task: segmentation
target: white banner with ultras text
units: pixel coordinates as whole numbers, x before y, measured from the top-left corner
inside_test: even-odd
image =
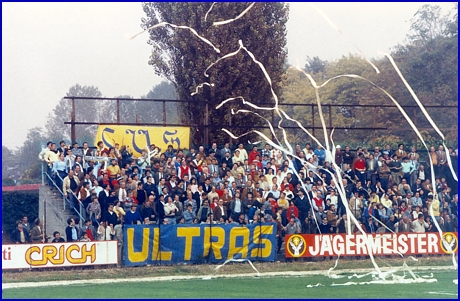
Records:
[[[95,242],[79,242],[57,243],[33,244],[16,244],[2,245],[2,270],[13,269],[40,268],[81,266],[96,265],[118,264],[117,251],[117,241],[99,241]]]

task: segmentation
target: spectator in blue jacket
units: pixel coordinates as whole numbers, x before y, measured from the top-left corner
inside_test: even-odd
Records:
[[[131,210],[126,213],[125,218],[125,224],[137,224],[137,222],[142,223],[143,220],[139,212],[138,210],[137,212],[137,204],[133,203],[131,206]]]
[[[324,161],[326,158],[326,153],[324,149],[319,145],[318,144],[318,148],[314,151],[314,153],[318,158],[319,162],[319,165],[323,165]]]

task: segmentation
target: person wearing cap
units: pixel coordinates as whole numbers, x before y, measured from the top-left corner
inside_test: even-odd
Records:
[[[336,145],[335,156],[335,162],[338,166],[342,168],[343,156],[341,149],[341,147],[340,145]]]

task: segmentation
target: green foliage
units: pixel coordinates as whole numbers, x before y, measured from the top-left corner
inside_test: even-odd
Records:
[[[158,102],[153,103],[151,102],[136,102],[136,108],[137,112],[142,120],[152,120],[152,122],[161,123],[163,122],[163,104]],[[175,86],[171,82],[163,81],[161,83],[155,86],[144,96],[142,98],[152,99],[156,99],[175,100],[179,99],[176,90]],[[165,105],[166,107],[166,123],[182,123],[180,122],[188,123],[182,117],[185,115],[177,113],[180,111],[180,104],[178,103],[167,102]]]
[[[70,141],[70,126],[63,123],[71,120],[71,111],[72,107],[71,100],[65,99],[61,99],[57,106],[53,109],[53,113],[49,113],[45,129],[46,127],[46,138],[55,141],[65,140]],[[99,102],[84,100],[75,98],[76,117],[75,115],[76,121],[85,122],[98,122],[103,119],[107,112],[105,109],[108,103],[106,102]],[[91,86],[82,86],[77,84],[74,86],[70,87],[69,92],[66,93],[66,96],[85,97],[102,97],[102,94],[97,87]],[[97,125],[91,126],[76,126],[76,136],[80,139],[88,137],[94,138],[97,129]],[[114,115],[114,110],[110,112]]]
[[[458,55],[457,12],[442,16],[438,6],[425,5],[416,13],[411,27],[413,34],[409,43],[403,46],[399,45],[391,55],[404,76],[417,95],[423,105],[458,105]],[[370,130],[335,130],[333,139],[336,144],[347,144],[351,147],[364,146],[382,146],[388,143],[395,146],[399,143],[410,145],[417,145],[419,149],[424,148],[408,123],[397,108],[380,107],[379,105],[393,105],[392,101],[382,92],[363,80],[355,78],[342,77],[333,80],[319,90],[326,125],[334,127],[367,128]],[[306,68],[319,85],[336,76],[350,74],[362,76],[384,89],[395,98],[400,105],[416,105],[415,101],[386,57],[372,61],[380,71],[378,75],[365,59],[353,55],[331,62],[324,62],[318,57],[307,57]],[[290,69],[287,73],[283,89],[283,103],[316,104],[315,91],[308,79],[298,71]],[[458,110],[440,107],[438,108],[427,108],[428,113],[449,141],[456,141],[458,132]],[[421,132],[428,145],[438,145],[441,140],[419,108],[405,108],[405,111]],[[313,126],[322,126],[316,105],[313,118],[311,106],[290,107],[283,106],[289,115],[303,124],[307,129]],[[300,131],[292,131],[288,133],[299,142],[312,140]],[[327,104],[343,104],[343,107],[331,108],[331,120],[330,122]],[[324,141],[322,130],[315,130],[314,134],[320,141]],[[372,127],[386,128],[387,130],[371,130]],[[370,107],[363,107],[358,105],[370,105]]]
[[[9,232],[13,230],[16,226],[15,222],[20,219],[25,215],[29,216],[28,217],[29,221],[33,221],[34,219],[38,217],[39,211],[39,195],[38,191],[36,192],[2,192],[2,227],[3,231]]]
[[[435,39],[439,37],[444,37],[448,35],[456,35],[457,16],[441,15],[441,6],[435,5],[425,4],[417,11],[411,21],[411,34],[408,34],[409,39],[413,42],[424,43]]]
[[[16,184],[16,183],[13,179],[9,178],[3,178],[2,181],[2,186],[15,186]]]
[[[305,70],[309,73],[315,74],[318,73],[324,73],[326,69],[327,61],[325,61],[321,60],[318,56],[311,58],[308,56],[307,57],[307,62],[305,66]]]
[[[10,150],[7,146],[2,146],[2,178],[7,178],[18,179],[20,175],[20,171],[18,169],[19,164],[17,155],[17,151]]]
[[[217,3],[209,14],[206,22],[204,18],[212,3],[178,2],[156,2],[142,4],[147,17],[142,19],[142,27],[147,28],[162,21],[191,27],[214,44],[222,52],[218,55],[214,49],[196,37],[188,30],[171,28],[167,26],[159,27],[149,31],[150,37],[149,44],[153,46],[149,63],[157,75],[162,75],[175,84],[180,99],[195,101],[192,106],[183,107],[183,112],[191,113],[183,116],[198,125],[206,124],[205,107],[209,107],[210,115],[207,123],[215,126],[215,130],[210,132],[211,139],[221,143],[228,140],[228,136],[219,129],[230,123],[230,109],[242,108],[241,104],[236,102],[226,105],[219,110],[215,110],[216,105],[227,98],[241,96],[246,100],[255,103],[274,102],[269,86],[261,70],[246,53],[242,52],[231,58],[220,62],[208,71],[209,77],[204,77],[204,72],[209,65],[224,55],[236,51],[239,39],[265,67],[272,80],[275,92],[280,95],[281,79],[286,58],[286,24],[288,17],[288,6],[283,3],[258,3],[242,18],[233,22],[230,26],[212,26],[213,22],[234,18],[249,6],[248,2],[234,3]],[[236,134],[245,132],[263,122],[246,114],[232,115],[232,124],[241,126],[240,130],[235,130]],[[213,83],[215,87],[204,86],[195,96],[191,96],[197,85],[205,82]],[[202,138],[200,129],[194,139],[202,144]],[[271,47],[266,47],[269,41]]]

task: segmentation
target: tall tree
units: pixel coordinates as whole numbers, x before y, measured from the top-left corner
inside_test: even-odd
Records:
[[[308,56],[307,57],[307,62],[305,66],[305,70],[309,73],[314,73],[312,74],[320,73],[324,73],[326,69],[326,67],[327,61],[325,61],[321,60],[318,56],[316,56],[312,58]]]
[[[2,146],[2,180],[7,179],[18,179],[20,174],[19,175],[20,171],[18,164],[18,157],[16,156],[14,151],[5,146]]]
[[[418,42],[425,43],[437,38],[445,36],[452,28],[451,23],[456,22],[451,20],[449,14],[443,15],[441,13],[441,6],[435,5],[425,4],[416,12],[411,20],[411,33],[407,34],[411,42]]]
[[[219,55],[212,47],[196,37],[188,30],[159,27],[149,31],[150,37],[149,43],[153,47],[149,63],[158,75],[162,75],[175,84],[180,99],[193,101],[193,105],[184,107],[182,111],[190,113],[190,120],[197,125],[205,125],[205,107],[209,108],[209,123],[216,127],[210,134],[210,140],[228,141],[228,136],[218,129],[228,126],[231,108],[242,107],[237,103],[231,103],[218,110],[215,109],[216,105],[230,97],[241,96],[254,103],[273,102],[271,91],[262,71],[244,51],[226,60],[220,62],[208,71],[209,79],[203,75],[208,66],[224,55],[236,51],[239,46],[238,41],[241,40],[244,46],[248,48],[265,67],[272,80],[274,90],[278,95],[281,91],[281,79],[286,58],[286,24],[288,17],[288,5],[283,3],[257,3],[241,18],[227,25],[213,26],[213,22],[235,18],[250,5],[246,2],[226,3],[217,3],[209,13],[205,22],[205,17],[212,4],[208,3],[182,2],[157,2],[142,4],[147,17],[142,19],[142,27],[146,28],[162,22],[188,26],[195,29],[197,33],[212,42],[221,51]],[[259,120],[251,116],[236,115],[232,117],[232,122],[242,127],[236,133],[243,133],[257,125]],[[197,85],[204,82],[214,83],[214,87],[204,86],[197,95],[191,96]],[[202,137],[196,137],[195,142],[202,143]]]
[[[136,111],[141,121],[148,121],[154,123],[163,123],[163,104],[160,102],[156,102],[136,101]],[[146,95],[140,98],[151,99],[176,100],[179,99],[177,94],[175,85],[173,83],[166,81],[162,81],[151,89]],[[185,121],[182,114],[178,114],[181,108],[179,103],[169,102],[165,102],[166,115],[166,123],[181,123],[181,121]]]
[[[66,94],[67,97],[74,96],[76,97],[75,102],[76,118],[77,121],[86,122],[99,122],[105,113],[105,103],[96,103],[96,101],[79,99],[77,97],[102,97],[102,94],[97,87],[91,86],[82,86],[78,84],[72,86]],[[71,109],[71,101],[67,99],[61,99],[58,104],[48,116],[47,122],[45,127],[47,132],[45,136],[49,139],[56,141],[63,139],[70,140],[70,126],[63,123],[69,121],[70,121]],[[81,126],[76,125],[76,136],[80,139],[89,141],[94,138],[96,132],[97,126]]]
[[[34,127],[28,131],[28,133],[23,145],[18,151],[17,154],[18,165],[17,166],[22,176],[21,177],[22,180],[38,180],[40,177],[40,162],[38,159],[38,155],[43,148],[46,147],[46,141],[43,135],[43,129],[40,127]]]

